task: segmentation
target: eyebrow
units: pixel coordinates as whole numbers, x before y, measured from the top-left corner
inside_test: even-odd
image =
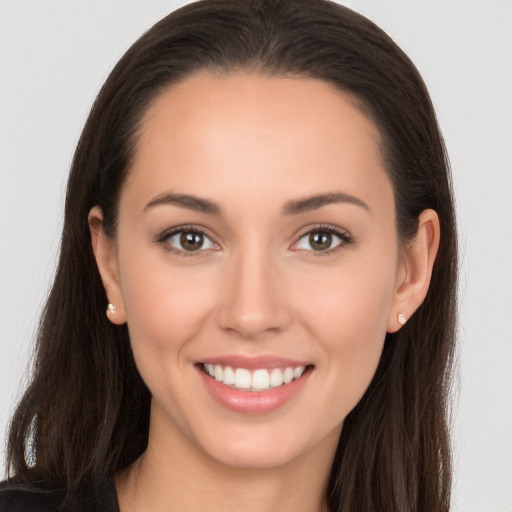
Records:
[[[282,215],[287,216],[300,214],[319,209],[330,204],[343,203],[352,204],[371,212],[367,204],[363,201],[354,196],[340,192],[335,193],[320,194],[287,202],[282,210]],[[219,205],[209,200],[195,196],[187,194],[164,193],[151,200],[144,208],[144,212],[158,206],[167,205],[173,205],[194,211],[211,215],[218,216],[222,216],[222,211]]]
[[[358,198],[348,194],[340,192],[331,193],[315,195],[308,197],[288,202],[284,207],[281,213],[286,216],[291,215],[295,215],[315,210],[321,208],[330,204],[343,203],[353,204],[366,210],[371,213],[370,209],[366,203]]]
[[[151,200],[144,208],[144,212],[158,206],[167,205],[173,205],[194,211],[216,216],[220,216],[222,213],[221,208],[215,203],[209,200],[186,194],[164,193]]]

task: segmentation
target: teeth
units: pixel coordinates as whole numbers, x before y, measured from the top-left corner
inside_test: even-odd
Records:
[[[235,384],[234,382],[235,387],[243,389],[249,389],[251,386],[251,375],[249,371],[249,370],[239,368],[235,372]]]
[[[294,371],[293,370],[291,367],[287,367],[284,372],[283,375],[283,380],[285,384],[287,384],[293,380]]]
[[[232,368],[227,366],[224,370],[223,377],[223,383],[227,385],[234,385],[235,383],[235,374]]]
[[[265,369],[261,369],[255,371],[252,376],[251,387],[254,389],[259,390],[268,389],[270,386],[270,379],[268,371]]]
[[[306,367],[302,366],[300,367],[295,368],[293,373],[294,377],[295,378],[299,378],[304,372]]]
[[[272,387],[277,387],[283,384],[283,372],[278,368],[274,368],[271,373],[270,376],[270,383]]]
[[[258,369],[252,372],[243,368],[234,369],[228,366],[215,365],[207,363],[203,365],[206,372],[217,381],[229,386],[240,389],[254,391],[261,391],[287,384],[293,380],[301,377],[307,367],[303,366],[298,367],[274,368],[272,370],[262,369]]]

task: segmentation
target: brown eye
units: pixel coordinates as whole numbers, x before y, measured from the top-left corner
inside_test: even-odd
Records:
[[[183,229],[174,231],[172,234],[165,235],[161,238],[161,242],[179,252],[186,253],[197,252],[212,249],[218,249],[218,246],[205,234],[201,231],[196,229]]]
[[[204,241],[204,236],[202,233],[187,231],[183,231],[180,236],[180,243],[182,248],[186,251],[196,251],[202,248]]]
[[[324,232],[317,232],[309,234],[309,243],[312,249],[316,251],[322,251],[330,249],[332,244],[333,238],[332,233]]]
[[[325,229],[315,229],[303,235],[294,246],[294,249],[316,252],[327,252],[341,245],[350,243],[350,238],[348,234],[334,229],[323,228]]]

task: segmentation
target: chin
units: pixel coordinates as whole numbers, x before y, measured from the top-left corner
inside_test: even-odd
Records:
[[[244,442],[230,444],[222,450],[214,449],[209,451],[210,457],[222,465],[238,469],[257,470],[267,470],[281,467],[291,463],[300,456],[301,451],[295,447],[287,446],[278,446],[274,443],[267,443],[265,447],[262,447],[258,444],[252,444]]]
[[[274,428],[268,424],[257,427],[237,429],[222,429],[222,434],[216,435],[207,435],[198,441],[200,449],[212,459],[225,466],[241,469],[259,470],[279,468],[308,457],[314,453],[318,454],[323,452],[330,457],[335,452],[341,431],[341,425],[327,433],[319,428],[311,428],[311,432],[302,431],[296,428],[290,431],[290,428]]]

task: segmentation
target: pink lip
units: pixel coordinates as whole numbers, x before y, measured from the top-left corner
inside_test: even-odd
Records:
[[[283,406],[290,401],[297,395],[307,382],[312,372],[312,367],[307,368],[303,375],[287,384],[264,391],[259,392],[234,389],[219,382],[204,372],[200,365],[196,365],[197,369],[206,387],[215,401],[225,408],[235,412],[253,415],[269,413]],[[286,364],[282,366],[305,366],[294,362],[293,364]],[[260,364],[257,368],[269,368],[269,366]],[[249,369],[248,366],[238,365],[233,366]],[[222,364],[226,364],[225,359],[222,359]]]
[[[227,355],[225,356],[221,356],[209,358],[200,361],[199,363],[226,366],[230,366],[233,368],[242,368],[252,370],[263,368],[271,369],[272,368],[283,368],[290,367],[294,368],[302,366],[307,366],[312,363],[309,361],[301,361],[273,356],[259,356],[255,357],[236,355]]]

